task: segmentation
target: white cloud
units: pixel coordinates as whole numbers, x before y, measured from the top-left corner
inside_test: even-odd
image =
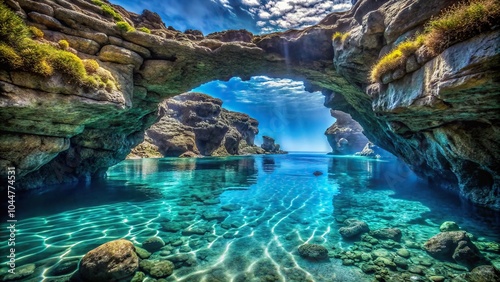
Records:
[[[266,11],[261,10],[259,13],[259,18],[264,19],[269,19],[271,16],[271,14]]]
[[[265,76],[256,76],[247,81],[243,81],[239,78],[232,78],[229,83],[234,86],[236,83],[238,86],[232,92],[236,101],[247,104],[252,104],[260,108],[264,109],[278,105],[307,105],[309,107],[297,109],[300,112],[316,111],[325,109],[323,105],[324,96],[319,92],[315,92],[311,93],[306,91],[302,81],[295,81],[291,79],[272,78]],[[218,82],[218,86],[227,82]]]
[[[242,0],[242,4],[249,6],[258,6],[262,4],[258,1],[260,0]]]
[[[264,21],[257,21],[256,24],[258,27],[262,27],[266,25],[266,22]]]
[[[257,22],[257,26],[260,27],[262,33],[265,33],[294,28],[301,28],[316,24],[324,18],[327,14],[337,11],[344,11],[351,7],[351,0],[333,0],[328,1],[320,0],[272,0],[267,2],[260,0],[241,0],[243,4],[249,6],[248,11],[252,14],[257,16],[261,19]]]

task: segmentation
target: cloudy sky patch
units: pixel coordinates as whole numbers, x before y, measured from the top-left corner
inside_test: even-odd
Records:
[[[199,0],[152,0],[148,1],[130,0],[111,0],[112,3],[118,4],[133,12],[140,14],[144,8],[159,13],[167,26],[171,26],[181,31],[188,29],[194,29],[201,30],[205,35],[213,32],[231,29],[246,29],[256,34],[268,33],[293,28],[301,28],[318,23],[322,19],[331,12],[348,10],[351,6],[350,0],[332,0],[328,1],[316,0]]]

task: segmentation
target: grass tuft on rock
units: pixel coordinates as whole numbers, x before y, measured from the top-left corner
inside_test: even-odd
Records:
[[[151,34],[151,30],[145,27],[140,27],[138,30],[146,33]]]
[[[123,21],[123,19],[121,15],[111,6],[107,4],[100,0],[92,0],[92,3],[100,7],[101,7],[103,14],[111,16],[115,21]]]
[[[381,58],[372,68],[370,75],[370,79],[373,83],[378,82],[385,73],[392,71],[403,66],[407,58],[416,52],[421,46],[425,45],[432,55],[436,55],[443,51],[450,46],[457,43],[468,39],[482,32],[489,30],[500,21],[500,1],[496,0],[471,0],[452,5],[451,7],[447,9],[438,17],[432,19],[426,24],[424,33],[399,44],[390,52]]]
[[[500,1],[496,0],[473,0],[459,3],[452,5],[449,9],[445,10],[441,16],[433,19],[426,25],[426,31],[425,44],[433,54],[438,54],[448,47],[454,44],[468,39],[480,33],[490,29],[492,26],[497,25],[500,20]]]
[[[34,26],[29,26],[29,30],[33,38],[40,39],[44,37],[44,35],[43,31],[38,28]]]
[[[116,23],[116,25],[121,31],[126,32],[130,32],[135,31],[135,28],[131,26],[128,22],[124,21],[120,21]]]
[[[59,47],[63,50],[68,50],[70,45],[69,44],[67,40],[59,40],[58,43]]]
[[[93,67],[88,69],[96,71],[88,71],[83,61],[77,55],[65,50],[69,47],[69,43],[65,40],[61,40],[56,44],[50,44],[31,38],[34,34],[32,28],[28,28],[22,19],[6,6],[3,1],[0,1],[0,67],[5,66],[11,70],[17,70],[29,72],[46,77],[53,75],[55,71],[61,73],[67,77],[72,81],[82,86],[95,89],[102,88],[116,89],[116,84],[114,88],[106,87],[109,80],[114,84],[114,79],[110,73],[104,70],[101,73],[98,63],[90,63]]]
[[[333,42],[336,43],[344,43],[350,35],[350,33],[348,32],[344,33],[340,32],[335,32],[332,37]]]
[[[85,71],[86,69],[87,74],[92,74],[96,73],[100,66],[99,65],[97,61],[92,59],[87,59],[82,61],[84,65]]]

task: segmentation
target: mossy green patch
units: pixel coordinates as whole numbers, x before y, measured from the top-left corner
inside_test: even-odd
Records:
[[[116,25],[120,30],[124,32],[128,32],[135,31],[135,27],[134,29],[128,22],[124,21],[120,21],[116,23]]]
[[[100,88],[113,90],[117,88],[112,76],[108,73],[96,71],[100,68],[95,60],[91,70],[95,70],[94,73],[88,72],[82,60],[74,54],[65,50],[69,48],[69,43],[65,40],[60,40],[57,45],[42,42],[31,38],[32,37],[37,38],[37,29],[27,27],[21,19],[0,0],[0,66],[3,65],[12,70],[19,70],[28,72],[47,77],[53,75],[55,71],[64,75],[74,82],[82,86],[95,89]]]
[[[151,32],[151,30],[145,27],[141,27],[137,30],[150,34]]]
[[[92,3],[100,7],[101,7],[103,14],[111,16],[116,21],[123,21],[123,19],[121,15],[111,6],[107,4],[102,1],[98,0],[92,0]]]

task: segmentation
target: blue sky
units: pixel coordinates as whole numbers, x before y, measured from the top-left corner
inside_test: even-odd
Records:
[[[285,79],[273,79],[259,75],[248,81],[242,81],[238,77],[226,82],[214,81],[200,86],[192,91],[205,93],[224,100],[223,108],[248,114],[260,122],[259,128],[260,132],[256,139],[256,143],[260,144],[263,135],[268,135],[276,139],[285,151],[314,151],[327,152],[331,151],[323,132],[336,120],[329,115],[329,110],[323,106],[324,97],[319,92],[311,93],[306,92],[302,82]],[[351,0],[178,0],[151,0],[147,1],[131,0],[111,0],[112,3],[121,5],[128,10],[140,14],[145,9],[156,12],[160,15],[167,26],[171,26],[178,30],[194,29],[201,30],[204,34],[231,29],[246,29],[255,34],[259,34],[304,27],[317,23],[331,12],[350,9]]]
[[[247,81],[243,81],[239,78],[233,78],[227,82],[221,81],[213,81],[200,86],[193,91],[207,94],[224,100],[223,107],[230,110],[246,113],[259,121],[259,134],[256,139],[256,144],[261,144],[263,135],[274,137],[284,150],[293,151],[311,151],[328,152],[332,150],[323,133],[335,120],[330,114],[328,109],[323,106],[324,96],[319,92],[310,93],[304,90],[304,83],[288,79],[274,79],[264,76],[256,76]]]
[[[349,9],[351,5],[351,0],[332,0],[328,1],[320,0],[147,0],[111,0],[112,3],[120,5],[128,10],[139,14],[145,9],[156,12],[160,15],[167,26],[171,26],[181,31],[188,29],[199,29],[205,34],[230,29],[246,29],[256,34],[264,33],[308,26],[318,22],[331,12]]]

